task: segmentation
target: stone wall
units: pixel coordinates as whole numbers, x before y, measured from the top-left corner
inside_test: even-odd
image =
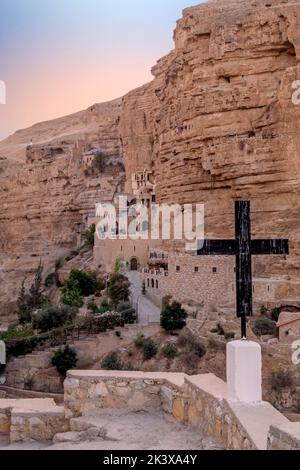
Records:
[[[282,450],[287,451],[296,450],[300,450],[300,423],[288,423],[281,426],[271,426],[268,437],[268,450],[276,450],[274,451]]]
[[[229,402],[226,398],[226,383],[211,374],[189,377],[184,374],[127,372],[89,371],[70,371],[65,382],[65,408],[67,418],[104,412],[106,408],[153,412],[161,409],[175,418],[178,422],[192,427],[205,437],[211,437],[221,448],[236,450],[267,449],[269,426],[279,426],[289,424],[289,421],[268,403],[248,404]]]

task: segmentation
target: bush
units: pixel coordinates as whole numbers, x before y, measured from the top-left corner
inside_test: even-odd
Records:
[[[55,285],[56,285],[57,281],[57,275],[56,273],[52,273],[48,275],[45,280],[45,284],[44,282],[46,288],[49,288]]]
[[[225,333],[225,339],[228,340],[235,339],[235,335],[237,335],[233,332],[229,332]]]
[[[123,365],[120,360],[116,352],[114,352],[106,356],[102,362],[102,366],[101,364],[102,369],[107,370],[119,370],[119,371],[123,370]]]
[[[195,342],[193,346],[194,353],[195,353],[197,357],[201,358],[205,356],[207,351],[206,350],[205,346],[201,343],[199,342]]]
[[[9,328],[7,331],[0,334],[0,338],[4,341],[8,341],[17,338],[24,338],[29,337],[33,335],[33,329],[31,324],[26,324],[16,328]]]
[[[218,323],[215,328],[211,330],[211,333],[218,334],[220,336],[225,336],[225,331],[223,327],[220,323]]]
[[[144,360],[149,360],[156,356],[157,352],[157,347],[155,343],[150,339],[146,339],[148,340],[145,340],[143,346]]]
[[[65,324],[73,322],[76,316],[77,310],[73,308],[66,305],[60,305],[54,306],[47,307],[41,310],[37,311],[33,318],[33,327],[43,332],[46,332],[58,327],[65,325]]]
[[[128,301],[129,299],[129,295],[130,283],[128,279],[124,276],[120,274],[113,274],[110,280],[110,284],[108,290],[108,294],[115,308],[121,301]]]
[[[101,304],[100,309],[99,307],[98,313],[103,314],[107,313],[110,309],[110,308],[109,304],[107,300],[104,300]]]
[[[119,258],[115,261],[114,272],[114,273],[118,274],[123,266],[123,263],[121,259]]]
[[[89,301],[87,306],[88,310],[95,314],[98,312],[98,307],[94,301]]]
[[[261,316],[262,315],[264,316],[267,315],[268,311],[268,308],[264,305],[262,305],[260,309]]]
[[[176,345],[173,343],[167,343],[163,349],[163,354],[166,358],[170,359],[174,359],[177,356],[178,352]]]
[[[171,332],[177,330],[183,329],[186,325],[186,321],[187,315],[186,311],[183,309],[180,303],[174,301],[174,302],[168,305],[162,310],[161,315],[161,327],[165,329],[166,331]]]
[[[61,298],[61,302],[66,305],[75,308],[81,308],[84,304],[83,297],[81,294],[79,289],[71,289],[63,288]]]
[[[292,389],[294,385],[294,380],[292,375],[290,371],[280,371],[278,372],[273,374],[271,378],[271,383],[272,389],[278,392],[282,391],[283,389],[290,388]]]
[[[276,323],[267,317],[257,318],[254,324],[253,331],[253,333],[257,336],[272,335],[276,334],[277,329],[276,327]]]
[[[146,340],[145,336],[141,333],[139,333],[135,339],[134,342],[136,347],[141,348],[143,347]]]
[[[92,168],[99,171],[103,171],[105,164],[106,157],[105,153],[100,150],[95,153],[92,164]]]
[[[78,289],[83,297],[87,297],[95,294],[97,290],[101,289],[102,285],[101,286],[102,282],[98,279],[96,275],[92,273],[89,273],[74,269],[76,270],[72,270],[68,279],[66,282],[66,290],[74,290]]]
[[[122,317],[125,323],[128,324],[133,324],[137,321],[137,317],[135,309],[131,307],[130,303],[122,301],[118,304],[117,311]]]
[[[37,268],[34,279],[28,292],[26,292],[25,285],[25,280],[23,280],[17,301],[19,322],[22,324],[31,323],[31,315],[34,310],[41,307],[43,303],[42,277],[43,271],[43,266],[40,261],[38,268]]]
[[[282,307],[277,307],[272,310],[271,315],[272,319],[277,323],[281,314],[282,310]]]
[[[52,359],[52,365],[55,366],[59,374],[65,377],[68,370],[75,368],[78,361],[77,354],[75,350],[68,345],[64,346],[66,347],[60,349],[56,351]]]
[[[85,231],[84,236],[85,241],[88,246],[93,247],[95,242],[95,238],[96,226],[97,225],[93,224]]]

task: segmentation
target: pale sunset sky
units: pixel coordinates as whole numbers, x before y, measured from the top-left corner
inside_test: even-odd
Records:
[[[35,123],[72,113],[88,107],[95,103],[114,99],[151,80],[150,70],[157,60],[173,49],[173,30],[183,8],[201,3],[201,0],[0,0],[0,79],[6,83],[7,92],[6,105],[0,104],[0,140],[19,129],[27,127]]]

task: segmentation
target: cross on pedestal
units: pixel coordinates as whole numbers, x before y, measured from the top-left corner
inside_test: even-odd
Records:
[[[198,250],[198,256],[221,256],[236,255],[236,277],[237,313],[237,317],[241,319],[241,334],[243,339],[246,339],[247,333],[247,317],[252,316],[252,255],[289,255],[289,241],[285,239],[251,239],[251,232],[250,201],[235,201],[235,228],[236,236],[235,240],[205,240],[202,249]]]

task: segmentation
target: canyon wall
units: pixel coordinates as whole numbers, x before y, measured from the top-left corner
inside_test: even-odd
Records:
[[[23,278],[33,273],[41,259],[45,268],[45,275],[53,270],[57,260],[69,250],[81,246],[83,233],[89,225],[89,218],[95,216],[95,203],[105,200],[110,201],[124,180],[124,170],[122,162],[122,152],[118,129],[121,104],[121,100],[94,106],[83,112],[57,120],[37,125],[16,134],[0,144],[1,165],[0,180],[0,253],[1,260],[0,279],[1,318],[11,315],[15,308],[15,302]],[[91,167],[96,152],[103,152],[109,164],[102,169]]]
[[[255,238],[289,237],[291,252],[290,257],[255,257],[255,275],[281,277],[287,281],[282,293],[282,299],[300,297],[300,158],[299,154],[300,134],[300,107],[292,103],[293,82],[300,78],[300,1],[234,1],[211,1],[185,10],[174,33],[175,49],[153,67],[154,81],[144,89],[132,93],[125,99],[121,122],[133,105],[136,110],[143,109],[146,95],[152,104],[144,119],[148,126],[142,130],[143,135],[154,142],[153,151],[147,151],[148,164],[155,167],[157,201],[171,203],[205,202],[207,237],[234,237],[234,199],[252,199],[252,233]],[[124,143],[124,156],[133,168],[137,157],[128,142],[137,141],[137,135],[141,136],[141,121],[139,116],[135,124],[131,115],[131,134]]]
[[[95,173],[87,168],[85,157],[99,149],[118,162],[124,157],[127,181],[135,170],[152,169],[156,176],[157,202],[204,202],[206,214],[206,236],[221,238],[234,236],[234,200],[244,198],[252,200],[253,237],[290,237],[290,257],[260,257],[255,259],[255,276],[281,277],[287,281],[281,295],[283,299],[300,297],[300,108],[292,102],[293,82],[300,78],[300,0],[211,1],[185,10],[174,33],[175,49],[153,67],[154,81],[113,102],[94,106],[83,112],[36,126],[16,134],[0,144],[0,238],[1,262],[0,277],[1,315],[11,312],[8,305],[15,297],[24,273],[33,271],[41,258],[49,267],[67,249],[77,246],[98,199],[111,200],[116,191],[120,190],[125,175],[119,163],[103,172]]]

